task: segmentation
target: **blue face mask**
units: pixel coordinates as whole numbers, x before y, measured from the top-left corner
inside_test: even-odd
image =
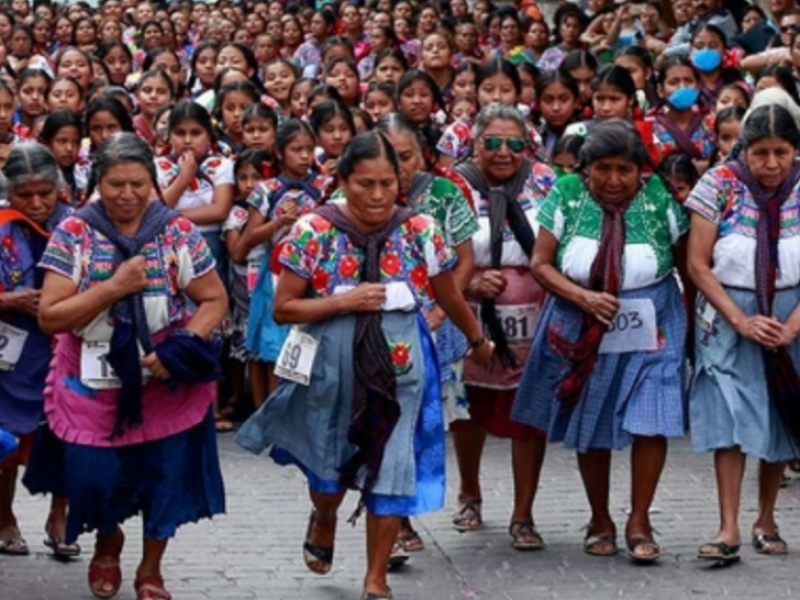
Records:
[[[722,55],[720,51],[713,49],[707,48],[705,49],[692,51],[691,59],[694,66],[702,73],[710,73],[719,68],[722,62]]]
[[[699,91],[695,88],[681,87],[670,93],[667,100],[670,106],[679,111],[687,110],[693,107],[697,103],[699,96]]]

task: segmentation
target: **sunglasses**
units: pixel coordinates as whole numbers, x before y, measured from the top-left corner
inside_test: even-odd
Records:
[[[791,25],[781,26],[780,28],[780,32],[783,33],[796,33],[800,32],[800,24],[794,24],[796,25]]]
[[[505,144],[509,151],[513,153],[522,153],[526,147],[526,141],[520,138],[504,138],[496,136],[485,136],[482,141],[484,148],[490,152],[497,151]]]

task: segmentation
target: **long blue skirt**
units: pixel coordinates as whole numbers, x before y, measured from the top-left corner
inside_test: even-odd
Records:
[[[768,394],[762,353],[759,345],[740,336],[724,318],[711,309],[714,316],[709,319],[704,309],[705,300],[700,298],[697,305],[706,318],[696,320],[696,364],[690,395],[690,415],[693,449],[697,453],[736,447],[746,454],[771,462],[791,461],[795,456],[790,439]],[[800,302],[800,287],[777,291],[772,309],[776,318],[784,322]],[[728,294],[746,315],[758,314],[757,301],[754,291],[726,288]],[[800,367],[800,339],[795,339],[788,348],[796,368]]]
[[[580,334],[583,314],[575,305],[550,295],[543,308],[512,412],[512,419],[548,432],[548,439],[582,452],[592,449],[621,449],[633,442],[633,436],[662,436],[670,438],[684,437],[686,427],[685,376],[687,318],[681,294],[674,278],[670,276],[647,288],[621,292],[620,298],[649,298],[654,302],[659,333],[659,347],[656,351],[619,354],[601,354],[580,399],[572,409],[566,407],[556,398],[559,385],[569,371],[570,362],[555,352],[548,340],[547,329],[555,326],[571,341],[577,340]]]
[[[276,324],[273,316],[274,292],[273,276],[270,267],[270,256],[267,252],[262,260],[255,288],[252,293],[250,304],[249,319],[247,324],[245,345],[248,352],[261,361],[274,363],[277,359],[290,328],[289,326]]]
[[[135,445],[111,448],[92,447],[64,442],[64,471],[69,474],[64,480],[69,506],[66,543],[73,543],[81,533],[93,531],[108,535],[129,518],[141,513],[144,521],[144,535],[145,539],[162,540],[174,537],[179,526],[225,512],[225,494],[219,463],[213,412],[209,411],[204,421],[184,432],[162,439]]]
[[[322,493],[339,493],[345,490],[335,476],[338,464],[331,464],[331,458],[348,454],[347,429],[350,419],[351,394],[341,390],[339,385],[328,387],[336,369],[340,368],[335,357],[322,361],[320,355],[323,351],[324,339],[318,352],[312,383],[317,377],[329,380],[320,382],[326,389],[320,411],[302,404],[302,398],[292,398],[282,406],[283,395],[298,387],[285,381],[256,415],[243,425],[236,437],[236,442],[254,453],[259,453],[266,447],[270,447],[270,455],[277,464],[297,466],[306,476],[311,490]],[[419,382],[421,399],[410,438],[412,454],[404,456],[392,451],[388,445],[381,472],[388,468],[394,472],[413,472],[413,493],[405,494],[372,492],[366,495],[367,508],[372,514],[386,516],[410,516],[438,510],[444,506],[445,488],[445,443],[438,363],[434,343],[423,317],[418,315],[416,321],[420,346],[417,355],[423,358],[424,380]],[[305,459],[276,442],[276,438],[314,440],[313,444],[302,444],[295,446],[306,453]],[[403,410],[413,411],[417,408],[400,402]],[[312,389],[308,394],[318,399],[319,395]],[[315,414],[297,415],[295,411]],[[326,363],[324,367],[316,363]]]

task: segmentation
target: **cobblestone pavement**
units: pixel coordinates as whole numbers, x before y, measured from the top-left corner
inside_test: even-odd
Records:
[[[522,555],[510,549],[507,527],[511,496],[509,446],[501,440],[490,440],[484,465],[484,511],[487,529],[471,534],[457,534],[449,525],[450,509],[416,520],[428,549],[414,556],[403,571],[390,579],[397,598],[405,600],[508,600],[633,598],[640,600],[800,597],[800,482],[781,492],[778,515],[781,531],[795,550],[786,557],[758,557],[749,545],[743,546],[741,563],[725,569],[712,568],[693,559],[697,546],[715,533],[716,503],[711,456],[692,456],[686,442],[674,443],[652,515],[665,556],[657,566],[635,567],[622,555],[609,559],[588,557],[581,552],[582,527],[589,518],[573,455],[553,446],[548,455],[536,508],[537,524],[549,547],[543,552]],[[356,528],[340,524],[334,572],[326,577],[315,577],[304,568],[300,549],[309,508],[302,479],[294,469],[280,469],[267,460],[243,453],[228,436],[221,437],[221,454],[228,491],[228,515],[184,528],[168,551],[164,574],[176,600],[203,600],[210,599],[319,600],[358,599],[364,564],[363,519]],[[85,584],[88,556],[65,566],[47,557],[39,539],[47,504],[42,498],[21,497],[18,506],[22,528],[35,554],[26,558],[0,557],[0,600],[74,600],[91,597]],[[624,525],[629,472],[627,452],[615,456],[612,502],[620,530]],[[128,545],[124,559],[125,581],[119,599],[134,599],[131,581],[139,553],[140,526],[135,520],[127,525]],[[755,464],[748,465],[741,524],[745,536],[755,515]],[[456,479],[451,454],[449,478],[452,501]],[[91,549],[91,537],[81,539],[87,552]]]

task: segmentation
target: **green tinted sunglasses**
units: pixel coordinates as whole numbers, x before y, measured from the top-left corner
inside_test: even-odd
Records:
[[[498,150],[505,144],[511,153],[522,153],[526,146],[526,141],[520,138],[504,138],[496,136],[485,136],[483,139],[483,145],[486,150],[492,152]]]

